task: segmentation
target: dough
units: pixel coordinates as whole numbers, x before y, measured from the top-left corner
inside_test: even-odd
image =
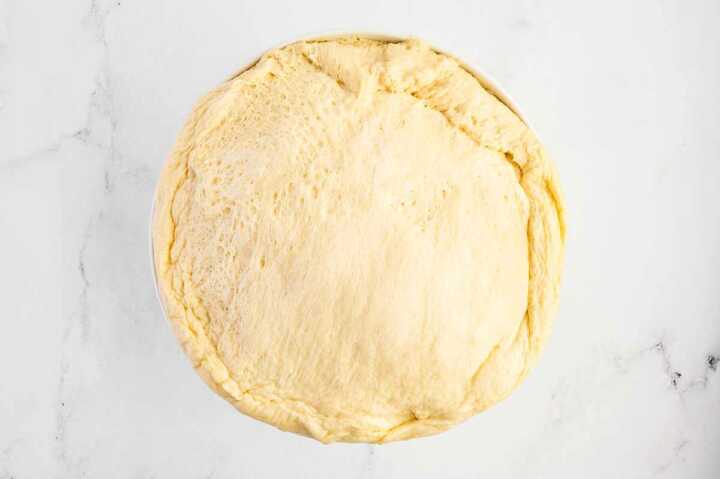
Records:
[[[355,38],[300,42],[266,53],[255,65],[215,89],[197,103],[164,169],[158,185],[152,234],[158,286],[171,324],[198,373],[218,393],[244,413],[276,426],[323,441],[385,442],[438,433],[505,398],[528,373],[548,337],[557,301],[563,249],[563,221],[555,171],[538,140],[520,119],[451,58],[416,40],[394,43]]]

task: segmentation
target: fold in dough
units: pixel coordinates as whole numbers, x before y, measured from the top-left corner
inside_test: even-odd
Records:
[[[505,398],[529,372],[548,336],[557,302],[563,250],[563,220],[555,170],[532,131],[454,60],[415,40],[394,43],[347,37],[341,40],[300,42],[266,53],[259,62],[202,98],[193,110],[162,173],[157,192],[153,230],[154,255],[160,292],[171,324],[197,371],[214,390],[244,413],[288,431],[305,434],[324,442],[343,441],[385,442],[438,433]]]

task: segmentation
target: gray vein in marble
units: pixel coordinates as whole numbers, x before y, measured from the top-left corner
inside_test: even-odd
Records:
[[[706,360],[709,369],[714,372],[717,371],[718,366],[718,362],[720,362],[720,357],[717,356],[712,354],[708,354]]]
[[[39,162],[46,161],[51,158],[51,155],[59,151],[62,145],[63,139],[62,139],[46,145],[39,149],[23,155],[13,157],[0,163],[0,173],[7,174],[14,172],[21,168],[29,166]]]
[[[670,458],[662,464],[656,468],[653,472],[653,476],[657,476],[661,475],[666,472],[669,468],[678,462],[685,462],[684,452],[685,452],[687,447],[690,443],[690,441],[686,439],[683,439],[673,447],[673,450]]]
[[[103,63],[96,78],[95,87],[91,94],[88,117],[84,126],[73,133],[71,137],[88,146],[98,148],[105,151],[104,180],[104,189],[107,194],[112,190],[112,168],[119,158],[115,145],[117,126],[117,121],[113,106],[113,100],[109,68]]]
[[[68,353],[70,339],[75,328],[79,328],[81,343],[85,343],[90,333],[90,324],[88,310],[88,300],[92,286],[86,260],[87,251],[98,223],[102,219],[107,197],[113,190],[113,167],[119,158],[115,145],[117,120],[113,105],[112,84],[110,80],[110,69],[108,63],[108,44],[105,32],[105,21],[113,7],[102,8],[96,0],[92,0],[88,12],[83,20],[83,26],[90,29],[96,41],[103,45],[104,55],[97,74],[95,87],[91,93],[86,124],[78,130],[64,137],[61,141],[70,138],[89,146],[95,147],[105,152],[105,161],[103,177],[105,195],[100,203],[96,213],[91,216],[83,232],[77,262],[77,269],[81,283],[81,287],[75,311],[71,314],[64,330],[62,341],[59,379],[57,389],[57,405],[55,423],[56,456],[59,464],[67,469],[71,466],[68,456],[67,431],[69,421],[72,416],[71,400],[67,396],[66,387],[71,364]]]
[[[97,222],[101,219],[102,211],[96,217],[92,218],[83,234],[83,240],[78,257],[78,270],[82,284],[79,300],[79,304],[78,311],[76,315],[79,322],[80,329],[83,340],[87,340],[89,333],[88,295],[91,284],[88,278],[88,274],[86,266],[86,259],[87,249]]]
[[[673,368],[664,341],[661,341],[655,344],[654,349],[661,355],[664,371],[668,378],[672,388],[678,390],[678,385],[682,377],[682,373],[678,371]]]
[[[108,45],[105,33],[105,21],[107,16],[113,8],[111,4],[108,6],[103,8],[102,4],[108,2],[101,2],[97,0],[91,0],[88,12],[83,20],[85,26],[90,25],[91,30],[95,37],[95,40],[101,43],[106,49]]]
[[[76,310],[70,317],[63,332],[62,341],[62,353],[57,391],[57,401],[55,419],[55,431],[56,453],[59,464],[69,467],[69,461],[67,455],[67,445],[66,436],[67,424],[72,416],[71,400],[66,395],[66,385],[71,363],[67,356],[66,348],[73,332],[77,326],[80,330],[80,337],[82,342],[87,341],[89,334],[89,323],[88,298],[91,285],[86,266],[86,254],[96,222],[99,217],[94,217],[88,224],[83,234],[82,244],[79,252],[77,266],[81,281],[81,289]]]
[[[706,354],[705,359],[705,368],[703,374],[690,380],[678,368],[674,367],[672,359],[668,351],[665,338],[650,346],[642,349],[632,354],[625,356],[615,356],[614,360],[616,367],[622,370],[626,370],[628,364],[632,363],[644,356],[648,354],[654,353],[660,356],[662,363],[663,372],[667,378],[668,386],[671,390],[676,391],[682,400],[685,394],[694,390],[702,390],[706,388],[712,373],[716,372],[719,359],[717,355],[710,353]]]
[[[660,341],[655,345],[655,349],[660,353],[664,363],[665,372],[669,379],[671,387],[678,392],[681,396],[694,389],[706,389],[711,373],[717,371],[716,362],[711,359],[716,357],[712,354],[706,354],[706,368],[701,376],[688,380],[683,379],[683,373],[672,366],[671,359],[665,346],[664,342]]]

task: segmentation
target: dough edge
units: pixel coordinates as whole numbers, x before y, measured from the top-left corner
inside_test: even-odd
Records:
[[[151,229],[152,251],[160,298],[166,315],[178,339],[197,372],[209,387],[243,413],[285,431],[306,435],[325,443],[336,441],[382,443],[437,434],[505,399],[522,381],[535,364],[551,331],[553,318],[557,307],[565,237],[564,209],[555,168],[538,141],[534,142],[523,165],[514,164],[522,170],[520,183],[530,203],[528,226],[529,274],[528,308],[518,331],[528,334],[524,366],[511,385],[503,387],[487,397],[474,398],[473,404],[451,417],[412,417],[390,428],[379,430],[349,426],[339,418],[321,414],[308,404],[298,400],[281,397],[265,397],[243,390],[232,378],[203,327],[207,315],[196,297],[189,303],[178,295],[167,272],[171,266],[170,253],[175,237],[175,226],[171,212],[175,193],[188,177],[187,156],[191,148],[197,122],[202,118],[211,102],[222,95],[231,81],[254,67],[256,62],[218,86],[196,103],[181,132],[157,184]],[[478,368],[476,377],[488,363],[512,352],[498,345]],[[343,38],[350,41],[363,37],[350,35]],[[282,46],[278,49],[302,43],[314,43],[310,40]],[[510,111],[501,101],[495,98],[499,105]],[[410,39],[406,41],[424,44],[418,40]],[[470,73],[485,90],[480,80]],[[403,43],[391,41],[382,43]]]

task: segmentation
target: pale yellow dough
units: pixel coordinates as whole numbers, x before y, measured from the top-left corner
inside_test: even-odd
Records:
[[[341,40],[300,42],[266,53],[259,62],[200,99],[179,138],[159,182],[152,235],[159,288],[171,324],[199,374],[216,391],[244,413],[288,431],[305,434],[322,441],[385,442],[438,433],[505,398],[529,372],[548,336],[557,302],[563,250],[563,220],[555,170],[532,131],[454,60],[416,40],[394,43],[347,37]]]

